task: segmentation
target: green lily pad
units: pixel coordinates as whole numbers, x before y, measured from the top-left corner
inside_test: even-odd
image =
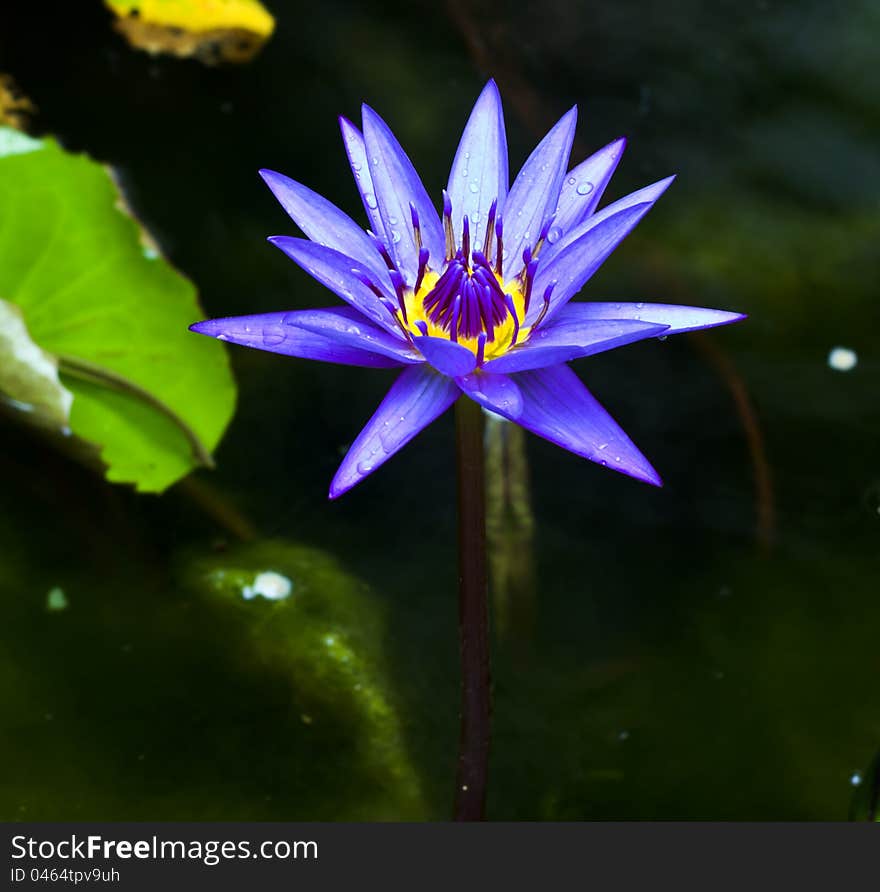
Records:
[[[110,481],[134,484],[141,491],[160,492],[198,465],[211,465],[211,455],[234,411],[235,387],[223,346],[188,333],[187,324],[202,316],[194,286],[162,258],[124,207],[108,169],[84,156],[68,154],[52,139],[36,140],[0,126],[0,297],[21,315],[15,328],[9,309],[0,320],[7,341],[0,340],[0,359],[14,352],[32,355],[46,374],[56,362],[63,387],[73,395],[68,425],[74,435],[98,448]],[[23,390],[24,372],[0,376],[0,389],[13,399],[33,406],[36,364],[27,377],[30,391]],[[61,423],[56,391],[53,421]],[[43,375],[43,391],[53,383]]]

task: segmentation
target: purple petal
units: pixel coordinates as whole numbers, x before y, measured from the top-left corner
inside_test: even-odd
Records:
[[[383,328],[393,333],[399,333],[399,329],[391,313],[372,290],[361,280],[365,272],[353,258],[310,241],[286,236],[273,236],[268,239],[318,281]],[[385,283],[376,282],[391,303],[396,303],[396,298]]]
[[[562,235],[593,213],[619,162],[626,145],[626,138],[619,138],[601,149],[570,171],[563,180],[551,234],[555,228]]]
[[[488,407],[534,433],[576,454],[643,481],[660,486],[662,482],[658,474],[615,421],[590,393],[574,372],[563,364],[543,369],[518,373],[514,379],[522,395],[522,410],[516,417],[499,405]]]
[[[553,285],[550,307],[546,319],[567,303],[582,287],[652,206],[646,203],[627,209],[587,227],[584,233],[551,260],[539,264],[533,288],[533,299],[526,323],[531,324],[542,310],[541,297],[549,286]],[[590,221],[597,219],[597,214]]]
[[[485,364],[486,371],[509,373],[540,368],[595,354],[651,337],[656,337],[667,332],[667,325],[626,319],[581,320],[562,318],[565,308],[549,324],[530,334],[526,342],[514,348],[506,354]]]
[[[418,267],[418,250],[411,222],[411,205],[415,208],[419,219],[423,244],[429,250],[434,266],[438,267],[445,255],[445,239],[439,217],[414,167],[387,125],[372,109],[363,105],[364,139],[373,183],[380,212],[383,220],[385,241],[399,269],[410,285],[414,283]]]
[[[270,352],[303,358],[349,365],[376,368],[395,367],[401,365],[401,361],[371,350],[341,342],[326,334],[320,334],[300,328],[287,321],[297,313],[278,312],[274,313],[206,320],[190,326],[190,330],[225,341]]]
[[[513,379],[505,375],[482,370],[478,370],[466,376],[457,379],[457,383],[465,394],[480,405],[514,420],[521,414],[523,406],[522,393]]]
[[[344,117],[340,117],[339,122],[343,137],[345,148],[366,213],[373,233],[384,240],[384,225],[378,209],[378,205],[366,155],[365,143],[361,132],[354,124]]]
[[[553,243],[548,242],[541,254],[541,260],[545,264],[564,250],[591,228],[622,211],[643,204],[653,205],[671,184],[676,176],[671,176],[634,192],[610,204],[601,210],[583,220],[573,228],[563,232],[563,236]]]
[[[469,374],[475,368],[476,358],[474,353],[462,345],[445,338],[432,336],[415,336],[413,340],[425,359],[436,369],[443,374],[452,377],[456,377]]]
[[[740,321],[747,317],[743,314],[719,310],[687,306],[645,303],[579,302],[571,303],[560,309],[551,323],[554,328],[559,325],[579,325],[590,326],[600,320],[619,319],[629,319],[669,326],[663,335],[668,335],[710,328]]]
[[[299,183],[281,174],[265,169],[259,173],[284,209],[310,240],[337,251],[353,259],[372,273],[377,282],[390,284],[387,267],[373,242],[364,230],[342,211],[323,197]]]
[[[492,202],[497,199],[499,208],[503,205],[508,189],[508,154],[501,98],[494,80],[490,80],[478,98],[464,131],[453,162],[447,190],[451,198],[453,227],[457,241],[461,241],[463,216],[468,216],[471,227],[472,244],[481,245],[484,239],[486,220]]]
[[[503,264],[504,278],[509,280],[522,269],[522,253],[525,247],[534,247],[547,220],[556,208],[563,179],[567,166],[577,120],[577,110],[575,106],[566,113],[535,149],[524,164],[512,186],[503,208],[499,207],[504,220],[504,237],[507,256]]]
[[[454,382],[425,365],[411,366],[399,376],[374,414],[352,445],[331,483],[330,498],[337,498],[379,467],[423,429],[449,408],[459,396],[459,390]]]
[[[379,354],[401,363],[413,364],[423,362],[422,358],[409,346],[407,341],[369,322],[360,311],[352,307],[340,307],[331,309],[316,309],[290,312],[285,316],[284,323],[328,338],[339,344]]]

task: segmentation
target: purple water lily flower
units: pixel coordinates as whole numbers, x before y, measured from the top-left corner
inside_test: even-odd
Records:
[[[404,369],[349,450],[330,486],[330,498],[338,497],[380,466],[464,394],[485,408],[574,453],[644,481],[660,486],[658,473],[565,363],[639,340],[722,325],[745,318],[735,312],[659,304],[570,301],[673,181],[669,177],[596,210],[624,148],[625,140],[616,140],[571,170],[567,170],[576,122],[576,107],[567,112],[532,152],[509,189],[507,146],[500,95],[491,79],[476,102],[456,152],[439,216],[414,167],[387,125],[370,107],[363,105],[363,133],[343,117],[340,121],[346,150],[371,228],[366,231],[326,199],[276,171],[260,171],[268,186],[307,238],[276,236],[268,239],[350,306],[214,319],[192,325],[194,331],[238,344],[293,356],[364,367]]]

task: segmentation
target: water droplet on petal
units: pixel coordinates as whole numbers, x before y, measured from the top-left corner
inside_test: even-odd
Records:
[[[394,216],[389,216],[388,221],[389,224],[393,226],[398,224],[398,218]]]
[[[360,171],[362,167],[361,163],[357,161],[353,161],[355,162],[352,162],[352,166],[355,171]]]
[[[396,244],[400,242],[401,238],[400,233],[396,230],[392,230],[392,243]]]
[[[286,338],[286,333],[282,325],[275,324],[263,328],[262,333],[263,344],[268,347],[278,346],[284,342]]]
[[[374,194],[370,192],[365,194],[364,198],[367,205],[370,209],[376,209],[378,205],[376,198]]]
[[[550,244],[556,243],[562,236],[562,232],[560,228],[553,226],[549,231],[547,235],[547,239]]]
[[[572,186],[576,184],[576,178],[574,177],[569,177],[568,180],[568,184]]]
[[[576,190],[578,194],[584,196],[589,194],[592,192],[594,187],[592,182],[586,181],[581,183],[577,186]]]
[[[476,182],[472,182],[469,184],[469,188],[470,192],[475,194],[479,191],[479,187],[477,183]]]
[[[644,305],[644,303],[642,302],[640,302],[636,304],[636,307],[639,309],[643,309]]]

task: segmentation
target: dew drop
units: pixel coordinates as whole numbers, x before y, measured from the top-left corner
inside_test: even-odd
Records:
[[[607,448],[609,444],[607,443],[600,443],[597,448],[600,450],[603,450]]]
[[[640,310],[644,308],[644,303],[642,302],[640,302],[636,304],[637,309],[641,309]]]
[[[568,184],[572,186],[576,184],[576,178],[572,177],[568,177]]]
[[[361,170],[362,169],[362,165],[359,161],[355,161],[351,164],[353,168],[356,172]]]
[[[590,194],[593,190],[594,187],[592,182],[587,181],[579,184],[576,189],[577,193],[583,196]]]
[[[394,216],[389,216],[388,221],[389,224],[393,226],[398,224],[398,218]]]
[[[278,324],[264,327],[262,331],[262,338],[264,346],[270,347],[277,346],[283,343],[286,338],[286,334],[282,326]]]
[[[392,230],[392,243],[396,244],[400,242],[401,237],[399,232],[396,230]]]
[[[547,235],[547,239],[550,244],[556,243],[562,236],[562,232],[560,228],[553,226],[549,231]]]
[[[462,176],[466,178],[469,174],[467,167],[465,167],[462,172]]]
[[[477,183],[476,182],[472,182],[469,184],[469,188],[470,192],[475,194],[479,191],[479,187]]]
[[[368,207],[372,209],[376,209],[378,205],[376,198],[374,194],[370,192],[365,194],[364,198]]]

